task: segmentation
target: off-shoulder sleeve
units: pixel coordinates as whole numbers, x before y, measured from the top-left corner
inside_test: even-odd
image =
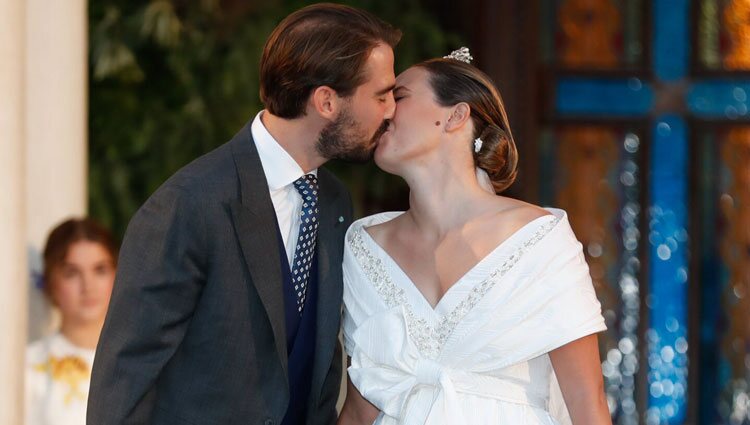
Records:
[[[463,360],[473,351],[481,351],[484,355],[473,358],[477,369],[498,369],[535,358],[582,337],[605,330],[605,324],[580,243],[576,239],[567,221],[564,217],[547,233],[521,253],[508,254],[516,260],[511,266],[506,266],[507,260],[496,266],[505,271],[480,303],[476,305],[472,317],[473,324],[464,326],[456,337],[462,342],[447,347],[451,354]]]

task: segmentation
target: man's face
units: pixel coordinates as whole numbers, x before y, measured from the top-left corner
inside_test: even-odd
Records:
[[[348,98],[343,99],[343,106],[336,119],[325,127],[322,131],[316,147],[322,156],[329,159],[340,159],[354,161],[366,161],[371,159],[375,148],[380,137],[387,127],[387,120],[392,119],[395,109],[395,103],[393,97],[393,89],[395,85],[394,62],[393,51],[389,45],[379,44],[372,50],[363,70],[367,78],[366,82],[356,88],[354,93]]]

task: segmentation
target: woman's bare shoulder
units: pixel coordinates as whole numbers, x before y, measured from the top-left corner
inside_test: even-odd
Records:
[[[519,228],[539,218],[552,215],[549,211],[539,206],[511,198],[503,197],[499,197],[498,202],[498,211],[491,219],[499,225]]]

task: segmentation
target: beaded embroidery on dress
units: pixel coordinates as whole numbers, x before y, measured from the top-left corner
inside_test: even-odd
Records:
[[[433,310],[395,261],[364,231],[366,227],[387,221],[402,213],[384,213],[357,220],[347,232],[344,260],[344,326],[345,348],[351,359],[350,378],[363,396],[382,411],[375,424],[544,424],[555,425],[569,423],[567,412],[549,413],[560,393],[547,353],[553,349],[579,338],[606,329],[580,246],[573,234],[563,210],[548,210],[553,214],[533,220],[504,241],[456,282]]]

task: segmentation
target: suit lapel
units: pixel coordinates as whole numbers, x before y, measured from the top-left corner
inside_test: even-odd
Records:
[[[276,348],[285,374],[288,374],[288,363],[284,311],[283,284],[280,266],[281,260],[277,247],[278,241],[275,212],[269,193],[267,182],[248,124],[231,141],[232,151],[240,182],[241,201],[231,203],[230,208],[237,236],[254,285],[268,315],[274,335]],[[341,260],[337,246],[343,233],[336,202],[340,193],[325,170],[319,170],[320,195],[319,202],[319,224],[317,238],[318,276],[318,300],[315,351],[311,393],[317,399],[330,366],[334,350],[340,322],[342,295],[342,283],[335,268],[341,268]]]
[[[281,260],[277,247],[278,241],[274,206],[271,201],[267,182],[248,123],[231,141],[233,157],[238,172],[241,194],[241,202],[232,202],[230,207],[236,233],[247,265],[257,292],[264,306],[270,321],[275,340],[275,345],[285,374],[288,374],[288,366],[284,312],[283,285],[280,266]]]
[[[336,258],[336,245],[341,243],[338,239],[341,232],[338,212],[336,206],[337,194],[335,185],[331,184],[330,178],[322,169],[319,173],[320,191],[319,216],[320,220],[317,239],[318,269],[318,303],[317,314],[316,351],[311,389],[313,395],[318,396],[331,363],[331,358],[335,347],[332,342],[337,338],[340,320],[340,310],[342,299],[342,281],[333,278],[339,274],[335,273],[334,267],[341,268],[341,258]]]

